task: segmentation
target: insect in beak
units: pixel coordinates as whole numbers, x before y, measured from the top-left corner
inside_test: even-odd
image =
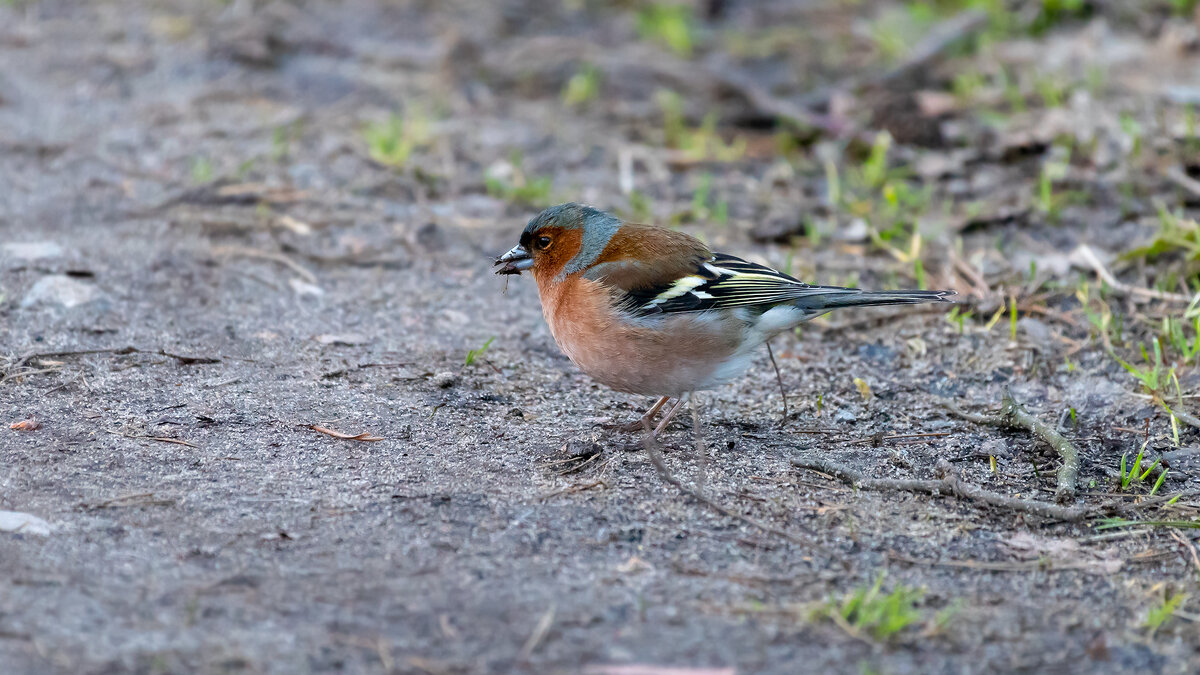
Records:
[[[494,261],[494,265],[504,265],[495,271],[496,274],[506,275],[517,274],[532,267],[533,260],[528,251],[522,245],[517,245],[504,254],[499,257]]]

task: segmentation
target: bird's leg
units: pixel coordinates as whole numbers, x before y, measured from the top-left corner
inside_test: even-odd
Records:
[[[675,404],[670,408],[658,425],[651,433],[653,438],[657,438],[659,434],[663,431],[682,407],[684,402],[688,399],[686,394],[679,398]]]
[[[620,425],[613,427],[618,431],[630,433],[642,430],[649,428],[655,417],[663,406],[671,399],[667,396],[662,396],[646,412],[643,416],[636,420]]]

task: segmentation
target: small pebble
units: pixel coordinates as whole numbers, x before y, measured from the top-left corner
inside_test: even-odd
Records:
[[[64,275],[50,275],[41,278],[31,287],[21,302],[21,308],[28,308],[38,305],[56,305],[66,309],[70,309],[94,301],[102,296],[98,289],[90,283],[82,282]]]
[[[437,388],[448,388],[453,386],[458,383],[459,377],[457,374],[449,371],[444,371],[434,375],[431,381]]]

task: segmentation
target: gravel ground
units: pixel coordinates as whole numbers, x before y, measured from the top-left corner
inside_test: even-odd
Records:
[[[772,154],[774,130],[758,131],[746,101],[674,82],[688,104],[740,123],[751,141],[743,160],[694,163],[656,149],[655,77],[616,63],[601,100],[581,111],[562,105],[558,92],[572,70],[536,50],[581,40],[634,60],[646,48],[627,10],[573,9],[572,3],[264,2],[0,1],[0,357],[0,421],[37,420],[36,430],[0,429],[0,509],[41,518],[0,532],[0,662],[9,673],[222,672],[609,672],[628,664],[759,673],[1194,672],[1200,668],[1194,600],[1155,631],[1145,621],[1172,593],[1196,593],[1197,566],[1190,530],[1149,527],[1097,532],[1098,516],[1067,523],[954,497],[853,489],[828,475],[794,467],[793,460],[829,460],[873,478],[932,478],[943,459],[963,481],[1009,496],[1053,502],[1058,456],[1027,433],[975,425],[947,414],[939,398],[976,411],[995,407],[1009,387],[1043,421],[1062,424],[1083,454],[1076,507],[1134,502],[1111,485],[1121,457],[1147,439],[1156,453],[1174,448],[1169,420],[1094,338],[1074,296],[1075,282],[1094,277],[1065,258],[1081,242],[1109,254],[1152,232],[1150,193],[1119,210],[1114,186],[1093,175],[1092,202],[1068,205],[1057,222],[1028,208],[1045,143],[1014,131],[999,141],[970,126],[967,143],[928,148],[894,130],[899,163],[942,162],[937,198],[982,200],[990,211],[930,236],[929,285],[957,287],[976,316],[961,330],[938,311],[867,310],[824,318],[774,342],[792,413],[787,421],[767,354],[737,382],[701,397],[706,458],[695,450],[690,419],[672,426],[663,441],[667,468],[720,503],[793,535],[790,541],[709,509],[662,481],[634,437],[606,430],[649,403],[594,385],[560,354],[542,320],[532,279],[493,277],[489,257],[510,247],[538,199],[484,185],[485,171],[519,186],[523,174],[553,176],[552,201],[576,200],[634,213],[618,169],[628,156],[655,221],[687,211],[706,184],[727,201],[727,222],[693,212],[679,224],[722,250],[779,265],[819,282],[911,283],[912,265],[871,246],[859,222],[828,213],[822,142],[804,146],[791,164]],[[1018,278],[1034,262],[1064,284],[1047,304],[986,326],[1005,297],[973,295],[951,263],[956,239],[964,258],[992,276]],[[882,578],[884,588],[917,592],[913,625],[885,638],[825,618],[818,609]],[[1045,37],[1016,39],[1007,55],[1113,37],[1113,45],[1167,50],[1186,20],[1130,28],[1102,15],[1067,23]],[[737,3],[706,25],[749,30],[804,11],[842,31],[883,4]],[[423,107],[431,128],[401,169],[371,158],[364,125]],[[1139,92],[1131,83],[1122,92],[1031,116],[1028,128],[1045,129],[1053,115],[1081,115],[1100,125]],[[779,90],[816,88],[779,68],[814,63],[826,52],[796,48],[784,59],[751,61]],[[1185,452],[1171,467],[1163,495],[1196,488],[1196,461]],[[835,225],[827,237],[777,235],[810,210]],[[1151,509],[1128,517],[1193,518],[1197,507],[1186,497],[1169,512]],[[1179,444],[1194,447],[1198,433],[1184,426]]]

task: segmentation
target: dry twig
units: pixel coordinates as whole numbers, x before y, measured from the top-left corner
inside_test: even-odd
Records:
[[[279,263],[289,268],[307,282],[311,284],[317,284],[317,278],[313,273],[283,253],[279,252],[232,246],[219,246],[213,248],[212,253],[217,256],[230,257],[243,257],[267,260]]]
[[[1187,295],[1128,285],[1116,278],[1107,268],[1092,249],[1087,244],[1082,244],[1074,250],[1072,256],[1093,269],[1103,282],[1109,286],[1115,294],[1126,297],[1186,303],[1190,303],[1193,299]]]
[[[31,360],[35,359],[102,354],[124,355],[129,354],[147,354],[165,356],[176,360],[184,365],[197,364],[212,364],[222,362],[218,357],[181,355],[169,352],[162,349],[152,350],[141,349],[131,346],[123,347],[41,352],[28,353],[18,358],[7,368],[4,376],[0,378],[0,384],[11,378],[31,374],[27,371],[18,373],[13,371],[22,367]]]
[[[869,444],[877,446],[888,440],[915,439],[919,439],[943,437],[951,435],[950,432],[929,432],[925,433],[905,434],[890,434],[878,433],[868,437],[847,441],[844,445],[852,445]]]
[[[1177,185],[1193,195],[1200,198],[1200,182],[1187,174],[1181,166],[1177,165],[1173,165],[1164,172],[1165,176]]]
[[[1180,532],[1179,528],[1171,528],[1169,531],[1172,537],[1184,548],[1186,552],[1190,553],[1191,560],[1197,572],[1200,573],[1200,555],[1197,554],[1196,548],[1192,542]]]
[[[117,430],[105,429],[106,432],[132,439],[153,441],[181,445],[194,448],[200,448],[198,444],[185,440],[175,438],[133,434],[128,433]]]
[[[943,401],[942,405],[950,412],[964,419],[979,424],[1009,429],[1025,429],[1040,438],[1056,450],[1062,460],[1062,464],[1057,473],[1056,501],[1063,504],[1075,497],[1080,461],[1078,449],[1052,427],[1042,422],[1028,412],[1012,395],[1011,391],[1006,390],[1002,402],[1000,413],[996,415],[982,415],[965,412],[949,401]]]
[[[520,661],[527,661],[537,647],[544,639],[549,630],[552,626],[556,611],[556,605],[551,604],[549,608],[542,614],[529,637],[524,644],[518,657]]]

